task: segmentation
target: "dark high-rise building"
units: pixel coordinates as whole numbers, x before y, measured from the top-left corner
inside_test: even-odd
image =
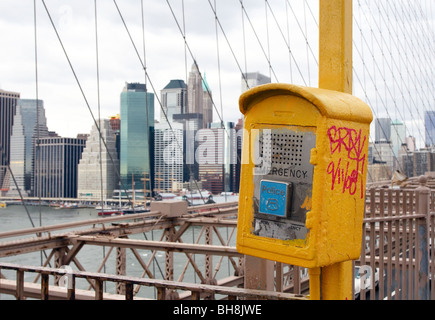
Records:
[[[16,107],[17,101],[20,97],[20,93],[5,91],[0,89],[0,195],[8,191],[9,187],[10,177],[8,167],[10,163],[10,146],[13,123],[13,121],[16,111]]]
[[[184,114],[186,110],[187,96],[187,86],[183,80],[171,80],[165,87],[161,92],[161,97],[162,107],[165,112],[161,112],[160,119],[161,122],[165,122],[168,120],[169,122],[173,121],[173,114]]]
[[[425,124],[425,142],[426,146],[434,146],[435,144],[435,111],[431,110],[432,111],[426,111],[425,114],[425,120],[424,118]]]
[[[391,119],[387,118],[378,118],[376,119],[375,120],[375,140],[376,142],[383,141],[390,142],[391,140]]]
[[[154,178],[154,98],[154,94],[147,92],[145,84],[135,83],[126,83],[121,95],[120,104],[121,114],[120,135],[121,139],[120,150],[120,172],[122,183],[121,188],[129,189],[133,189],[133,183],[135,190],[152,190]],[[144,187],[144,179],[151,179],[150,184]]]
[[[74,138],[50,137],[44,137],[35,142],[40,144],[35,153],[35,159],[39,164],[35,169],[34,186],[35,196],[57,198],[76,198],[78,185],[78,165],[87,140]]]

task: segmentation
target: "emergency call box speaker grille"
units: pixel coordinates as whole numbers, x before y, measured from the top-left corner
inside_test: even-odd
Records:
[[[280,130],[274,130],[273,128],[269,134],[263,132],[262,136],[260,139],[260,155],[271,160],[271,165],[298,166],[302,166],[303,134],[293,133],[279,133]]]

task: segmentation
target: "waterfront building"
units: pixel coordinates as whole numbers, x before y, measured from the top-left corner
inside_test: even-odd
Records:
[[[241,89],[242,93],[254,87],[265,84],[271,83],[271,78],[264,75],[258,72],[250,72],[248,73],[243,73],[241,79]]]
[[[161,92],[161,97],[162,109],[165,111],[160,113],[160,122],[169,122],[173,121],[173,114],[184,114],[186,110],[187,96],[187,86],[183,80],[171,80],[165,87]]]
[[[114,190],[118,188],[119,162],[116,146],[115,134],[111,127],[109,119],[103,119],[98,122],[99,126],[99,131],[94,123],[90,134],[86,141],[86,146],[83,151],[81,159],[78,166],[78,198],[91,199],[111,198]],[[105,143],[100,142],[100,131]]]
[[[121,120],[120,127],[120,135],[121,139],[120,148],[120,171],[122,183],[121,189],[145,189],[150,190],[154,180],[153,168],[154,154],[154,94],[147,92],[145,84],[135,83],[126,83],[120,97],[120,116]],[[150,177],[150,185],[144,185],[144,177]]]
[[[157,192],[176,192],[178,187],[183,181],[183,169],[184,165],[183,146],[183,124],[174,122],[170,124],[166,122],[155,124],[155,132],[154,153],[155,157],[154,166],[155,177],[154,190]]]
[[[34,162],[34,153],[36,147],[34,143],[38,137],[45,137],[49,135],[43,102],[42,100],[28,99],[19,99],[17,103],[16,110],[11,138],[11,153],[10,166],[15,178],[15,182],[11,180],[9,189],[8,196],[19,196],[18,187],[23,195],[33,195],[33,174],[34,166],[38,164]]]
[[[208,124],[213,121],[213,108],[212,93],[209,87],[205,78],[201,74],[196,63],[194,63],[190,72],[189,75],[187,90],[188,97],[187,100],[187,110],[183,113],[198,113],[203,115],[203,123],[202,128],[206,128]]]
[[[44,137],[36,140],[38,147],[35,152],[35,160],[39,165],[35,166],[34,177],[34,196],[39,197],[62,198],[77,198],[77,179],[78,165],[87,140],[74,138],[54,137]]]
[[[0,160],[0,195],[4,195],[9,189],[9,184],[11,179],[10,174],[8,167],[10,163],[10,150],[11,138],[13,123],[13,119],[16,112],[16,107],[17,101],[20,97],[19,93],[8,91],[2,90],[0,89]]]

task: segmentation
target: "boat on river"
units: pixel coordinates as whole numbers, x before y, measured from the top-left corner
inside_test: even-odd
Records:
[[[123,215],[124,213],[122,209],[118,208],[114,208],[106,207],[108,208],[104,208],[98,211],[98,216],[108,216],[119,215]]]

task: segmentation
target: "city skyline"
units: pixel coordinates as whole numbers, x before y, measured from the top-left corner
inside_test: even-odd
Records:
[[[146,0],[142,11],[141,3],[122,0],[89,2],[84,0],[47,2],[23,3],[10,0],[0,2],[0,31],[9,49],[0,51],[0,89],[19,91],[25,99],[44,99],[49,127],[63,136],[73,137],[91,127],[94,118],[108,117],[117,113],[118,107],[117,89],[122,82],[146,82],[156,98],[169,79],[183,79],[187,84],[191,64],[197,64],[213,92],[213,113],[216,120],[219,112],[223,121],[236,122],[240,116],[238,101],[240,94],[240,76],[245,73],[258,71],[270,78],[272,83],[288,83],[312,87],[318,87],[318,43],[319,14],[317,1],[229,1],[215,2],[196,0],[186,2]],[[420,30],[432,30],[435,11],[429,0],[415,2],[400,1],[385,3],[354,1],[354,61],[353,93],[371,106],[376,118],[390,117],[402,121],[410,134],[418,139],[419,147],[424,146],[424,112],[434,107],[431,68],[432,54],[426,53],[431,37],[422,37]],[[383,11],[397,13],[385,20],[379,16]],[[395,34],[383,30],[399,31],[395,40],[388,38]],[[160,105],[156,100],[156,118],[159,119]],[[416,46],[410,46],[407,39],[416,39]],[[411,67],[404,70],[400,69],[407,60]],[[412,12],[416,15],[411,19],[407,12]],[[374,38],[368,42],[369,33]]]

